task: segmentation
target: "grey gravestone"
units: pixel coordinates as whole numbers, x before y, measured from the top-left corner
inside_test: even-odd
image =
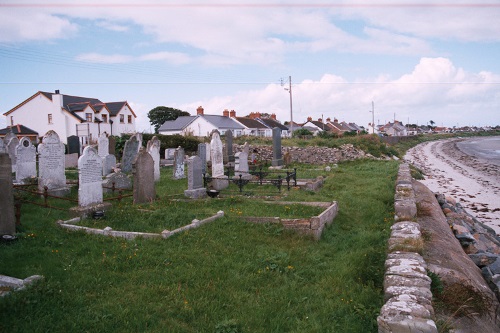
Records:
[[[78,199],[80,208],[99,204],[103,202],[102,177],[102,158],[98,155],[98,151],[94,148],[88,145],[84,150],[82,155],[78,161],[79,180]]]
[[[118,172],[107,175],[103,181],[102,184],[105,188],[103,189],[105,193],[111,193],[112,191],[113,183],[116,190],[125,189],[130,189],[132,188],[132,184],[131,180],[125,173],[121,172]]]
[[[6,153],[7,155],[7,151],[5,143],[3,139],[4,138],[0,138],[0,154],[2,153]]]
[[[276,167],[278,166],[282,166],[283,162],[281,150],[281,131],[279,128],[275,127],[272,131],[273,145],[273,153],[272,166]]]
[[[210,145],[211,147],[212,169],[212,178],[216,178],[211,180],[211,187],[216,190],[221,190],[226,188],[229,186],[228,177],[224,175],[223,152],[222,142],[221,141],[219,132],[215,129],[212,133],[212,137]]]
[[[211,161],[211,148],[210,143],[205,143],[206,147],[206,162]]]
[[[98,142],[98,155],[102,158],[103,158],[109,154],[109,141],[107,136],[106,133],[103,133],[99,135]]]
[[[73,154],[65,154],[65,168],[77,168],[78,166],[78,162],[79,154],[75,153],[71,153]]]
[[[185,155],[184,150],[182,147],[178,147],[175,152],[174,157],[173,179],[180,179],[185,178]]]
[[[154,137],[147,143],[147,151],[151,156],[153,158],[154,164],[154,179],[157,183],[160,179],[160,146],[161,144],[159,140],[156,136],[152,136]]]
[[[225,139],[226,143],[224,153],[224,162],[227,163],[233,163],[234,161],[233,142],[233,134],[231,130],[227,130],[225,133]]]
[[[46,186],[51,194],[58,195],[64,195],[69,193],[69,189],[66,185],[65,166],[65,159],[64,155],[65,149],[64,144],[60,142],[58,134],[54,131],[50,130],[43,136],[42,143],[38,145],[39,163],[39,171],[38,186],[40,191],[44,191],[44,186]]]
[[[7,132],[3,139],[6,146],[7,144],[11,139],[15,137],[16,138],[18,137],[12,132],[12,128],[10,128],[9,132]]]
[[[116,166],[116,158],[114,155],[110,154],[109,154],[102,158],[102,175],[105,176],[106,176],[114,171],[113,170]]]
[[[249,146],[248,142],[245,142],[244,146],[243,147],[242,151],[247,154],[248,157],[249,155]]]
[[[36,163],[36,149],[29,138],[23,137],[20,142],[16,149],[17,160],[16,163],[16,182],[21,183],[24,179],[28,178],[32,178],[37,176]]]
[[[108,139],[109,146],[109,150],[108,153],[114,155],[116,158],[115,150],[116,152],[116,140],[114,136],[109,136]]]
[[[289,165],[290,165],[292,161],[292,157],[290,151],[290,150],[287,146],[287,148],[284,155],[283,156],[284,165],[288,166]]]
[[[143,148],[141,148],[133,164],[133,173],[134,177],[133,196],[135,204],[151,202],[154,201],[156,195],[155,188],[155,184],[153,171],[154,167],[154,162],[150,154]]]
[[[8,153],[0,153],[0,189],[1,187],[0,196],[0,235],[14,235],[16,231],[15,228],[15,224],[14,201],[12,185],[12,168],[10,159]]]
[[[199,158],[200,156],[202,169],[202,174],[205,174],[206,172],[207,160],[207,148],[205,143],[201,143],[198,145],[198,149],[197,154]]]
[[[206,197],[207,193],[205,188],[203,188],[202,163],[202,159],[198,156],[193,156],[188,159],[188,189],[184,192],[186,197],[196,199]]]
[[[15,136],[14,135],[7,143],[7,149],[9,156],[11,160],[12,166],[12,172],[15,172],[16,168],[17,157],[16,156],[17,151],[16,150],[19,143],[19,139]]]
[[[237,179],[241,175],[243,180],[244,179],[251,179],[252,177],[250,173],[249,172],[248,157],[248,153],[244,151],[235,154],[235,178]]]
[[[165,149],[165,159],[169,160],[173,160],[174,158],[174,156],[176,148],[169,148]]]
[[[67,137],[67,142],[68,154],[75,154],[75,152],[79,156],[81,152],[80,149],[80,141],[78,136],[72,135],[74,136],[71,136]]]
[[[132,165],[138,153],[141,146],[139,141],[137,135],[133,135],[125,142],[121,163],[121,170],[126,173],[130,173],[132,170]]]

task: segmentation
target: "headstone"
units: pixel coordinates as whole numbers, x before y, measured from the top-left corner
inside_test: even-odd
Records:
[[[290,165],[292,161],[292,157],[290,151],[291,150],[287,147],[285,152],[283,156],[284,165],[286,165],[286,166]]]
[[[115,156],[116,158],[116,152],[115,154],[116,148],[116,141],[115,137],[111,135],[111,136],[108,137],[108,149],[109,147],[108,153]]]
[[[176,150],[174,155],[174,159],[173,178],[176,179],[180,179],[185,178],[185,155],[184,150],[183,148],[179,146]]]
[[[205,143],[206,147],[206,152],[207,152],[206,156],[206,160],[207,162],[211,161],[211,147],[210,143]]]
[[[229,186],[228,177],[224,175],[223,152],[223,148],[219,133],[216,129],[212,133],[212,137],[210,145],[211,147],[212,169],[212,175],[211,187],[216,190],[221,190],[226,188]]]
[[[79,154],[75,153],[71,153],[73,154],[65,154],[65,168],[77,168],[78,166],[78,162]]]
[[[74,136],[71,136],[67,137],[67,142],[68,154],[75,154],[75,152],[79,156],[81,152],[80,149],[80,141],[78,136],[72,135]]]
[[[16,150],[19,143],[19,139],[15,136],[14,135],[7,143],[7,149],[9,156],[11,160],[12,166],[12,172],[15,172],[16,168],[16,164],[17,160],[16,155]]]
[[[152,136],[154,137],[147,143],[147,151],[151,156],[153,158],[154,164],[154,179],[157,183],[160,179],[160,146],[161,144],[159,140],[156,136]]]
[[[233,143],[233,134],[231,130],[227,130],[225,133],[225,139],[226,143],[224,153],[224,163],[232,163],[234,162]]]
[[[16,221],[15,218],[14,205],[14,201],[12,185],[12,168],[10,158],[8,154],[0,152],[0,189],[1,187],[0,196],[0,235],[14,235],[16,231],[15,226]]]
[[[275,127],[272,131],[273,145],[273,154],[272,165],[273,167],[282,166],[283,162],[281,150],[281,131],[279,128]]]
[[[13,138],[17,138],[17,136],[12,132],[12,128],[10,128],[10,129],[6,134],[3,139],[5,144],[6,146],[8,142]]]
[[[102,133],[99,135],[98,142],[98,155],[102,158],[103,158],[109,154],[109,141],[106,133]]]
[[[60,140],[58,135],[55,131],[51,130],[46,133],[42,139],[42,143],[38,145],[39,163],[39,172],[38,183],[39,191],[43,191],[46,185],[51,194],[58,195],[65,195],[69,193],[69,189],[66,185],[65,166],[65,160],[64,155],[65,149],[64,145]]]
[[[94,148],[88,145],[84,150],[82,155],[78,161],[79,181],[78,198],[80,207],[84,207],[99,204],[103,202],[102,179],[102,158],[98,155],[98,151]]]
[[[245,142],[243,147],[242,151],[247,154],[248,157],[249,155],[249,146],[248,142]]]
[[[116,158],[114,155],[110,154],[109,154],[102,158],[102,175],[105,176],[106,176],[114,171],[113,170],[116,166]]]
[[[141,146],[137,135],[133,135],[125,142],[121,163],[121,168],[122,172],[129,173],[132,171],[132,165],[138,153]]]
[[[244,179],[250,179],[252,178],[250,172],[249,174],[248,155],[249,154],[244,151],[235,154],[235,178],[237,179],[241,175],[243,180]]]
[[[151,156],[142,146],[135,160],[133,163],[133,173],[134,177],[133,196],[135,204],[151,202],[155,200],[156,192],[155,193],[154,168],[154,162]]]
[[[21,183],[24,179],[29,178],[33,178],[37,176],[36,163],[36,149],[29,138],[23,137],[20,142],[16,149],[17,160],[16,163],[16,182]]]
[[[196,199],[206,197],[206,190],[203,186],[202,163],[202,159],[198,156],[193,156],[188,159],[188,189],[184,192],[186,197]]]
[[[114,182],[114,186],[115,190],[126,189],[130,189],[132,188],[132,184],[131,180],[125,173],[121,172],[115,172],[117,173],[112,173],[106,176],[102,183],[104,193],[110,193],[114,190],[112,190],[113,184]]]
[[[176,150],[176,148],[168,148],[166,149],[165,150],[165,159],[168,160],[172,160],[174,159],[174,155]]]
[[[3,139],[4,138],[0,138],[0,154],[2,153],[6,153],[7,155],[7,151],[5,143]]]
[[[206,173],[207,159],[207,152],[206,148],[207,148],[205,143],[201,143],[198,145],[198,149],[197,154],[199,158],[200,156],[202,169],[202,174],[204,174]]]

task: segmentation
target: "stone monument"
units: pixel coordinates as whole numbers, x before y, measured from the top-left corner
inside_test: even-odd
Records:
[[[78,159],[79,183],[78,198],[80,207],[84,207],[92,205],[103,203],[102,178],[102,160],[95,148],[88,146],[84,149],[82,156]]]
[[[105,176],[106,176],[114,171],[113,170],[116,166],[116,159],[115,155],[109,154],[102,158],[102,175]]]
[[[62,196],[69,194],[69,189],[66,184],[65,167],[65,159],[64,155],[65,149],[64,144],[60,142],[58,134],[55,131],[51,130],[46,133],[42,139],[42,143],[38,145],[39,164],[38,190],[43,193],[45,185],[48,189],[48,192],[53,195]]]
[[[234,159],[233,144],[233,134],[231,130],[227,130],[225,133],[225,141],[226,143],[224,151],[224,163],[234,163]]]
[[[238,179],[241,174],[242,177],[240,178],[248,180],[252,178],[251,174],[249,172],[248,155],[249,154],[244,151],[235,154],[235,179]]]
[[[154,178],[155,182],[161,181],[160,180],[160,146],[161,144],[159,140],[156,136],[152,136],[154,137],[147,143],[147,151],[151,156],[153,158],[154,164]]]
[[[200,143],[199,145],[198,143],[198,147],[197,154],[199,158],[200,156],[202,168],[202,174],[205,174],[207,171],[207,147],[205,143]]]
[[[104,132],[99,135],[98,142],[98,155],[102,158],[106,157],[109,153],[109,141],[106,133]]]
[[[229,185],[228,176],[224,175],[223,153],[223,149],[222,142],[220,138],[220,133],[216,130],[212,131],[212,136],[210,145],[211,149],[212,169],[212,175],[211,187],[216,190],[221,190],[227,188]]]
[[[140,142],[138,135],[132,135],[125,143],[121,163],[121,170],[126,173],[130,173],[132,170],[132,166],[133,162],[137,155],[141,146],[142,139]]]
[[[16,164],[17,160],[16,156],[17,150],[16,151],[18,144],[19,146],[19,139],[15,136],[14,135],[7,143],[7,149],[9,156],[11,160],[12,166],[12,172],[15,172],[16,168]]]
[[[276,127],[272,129],[273,149],[273,153],[272,166],[275,167],[279,167],[283,165],[282,153],[281,150],[281,130]]]
[[[29,178],[37,178],[36,161],[36,149],[29,138],[23,137],[20,142],[16,149],[17,160],[16,163],[16,183],[22,183],[24,179]]]
[[[111,135],[108,137],[109,149],[108,153],[115,156],[116,158],[115,150],[116,152],[116,140],[114,136]]]
[[[68,154],[78,154],[78,157],[81,153],[80,144],[80,140],[78,136],[75,135],[67,137],[67,142]]]
[[[184,191],[186,197],[194,199],[203,198],[207,196],[206,190],[203,186],[202,163],[202,159],[198,156],[193,156],[188,159],[188,189]]]
[[[176,150],[174,155],[174,159],[173,178],[176,179],[180,179],[185,178],[185,155],[184,150],[183,148],[179,146]]]
[[[154,201],[156,196],[155,188],[154,173],[154,163],[153,159],[149,153],[142,147],[141,148],[134,161],[133,166],[133,180],[134,184],[133,189],[133,196],[134,204],[146,203]]]

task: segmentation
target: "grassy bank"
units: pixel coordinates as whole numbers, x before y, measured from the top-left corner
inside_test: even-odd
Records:
[[[158,189],[159,202],[141,207],[141,212],[131,210],[120,217],[131,219],[127,223],[130,228],[149,228],[153,221],[164,219],[165,223],[187,224],[192,219],[220,210],[226,213],[224,218],[165,240],[142,240],[128,241],[68,232],[55,226],[55,220],[67,218],[63,212],[24,205],[22,209],[23,232],[16,243],[0,245],[0,273],[21,278],[36,274],[44,275],[45,279],[34,287],[0,299],[0,331],[11,332],[327,332],[376,332],[376,317],[383,302],[382,289],[386,243],[392,221],[394,186],[397,163],[392,161],[358,161],[341,164],[327,174],[306,166],[298,166],[302,170],[327,176],[324,186],[318,193],[291,191],[282,201],[339,201],[339,214],[333,224],[324,231],[322,239],[317,242],[274,225],[261,225],[245,223],[238,218],[243,213],[267,214],[266,207],[256,199],[235,195],[207,201],[205,205],[171,201],[171,195],[183,192],[185,183],[170,180],[171,170],[162,170],[162,182]],[[112,214],[131,209],[125,200]],[[306,215],[312,213],[296,206],[292,215]],[[286,214],[286,207],[269,213]]]

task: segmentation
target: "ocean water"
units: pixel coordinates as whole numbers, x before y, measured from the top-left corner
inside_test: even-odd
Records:
[[[463,152],[467,154],[481,159],[486,160],[490,163],[500,166],[500,137],[496,136],[495,137],[473,138],[462,141],[457,143],[458,148]]]

